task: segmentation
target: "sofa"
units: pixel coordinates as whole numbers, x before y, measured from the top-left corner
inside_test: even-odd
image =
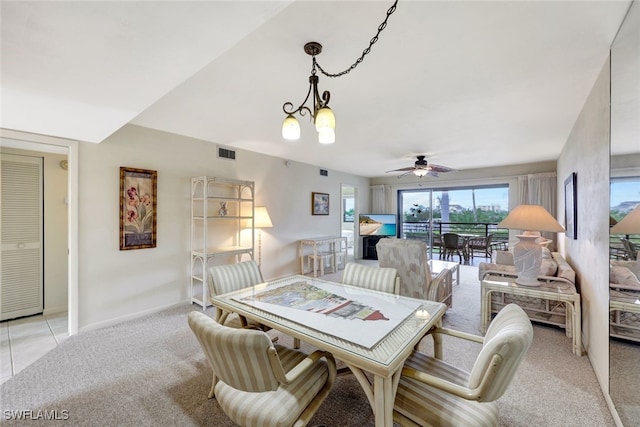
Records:
[[[514,303],[520,306],[529,316],[531,320],[556,326],[567,329],[569,335],[570,321],[568,324],[566,303],[561,301],[552,301],[536,297],[495,292],[491,296],[491,311],[492,315],[508,304]],[[558,252],[551,252],[548,248],[543,247],[542,263],[538,280],[544,282],[543,286],[566,288],[568,292],[577,292],[575,285],[575,271]],[[513,260],[512,252],[496,250],[493,254],[494,263],[482,262],[478,266],[479,281],[483,280],[490,275],[517,278],[517,272]]]
[[[610,336],[616,338],[628,340],[636,342],[640,342],[640,261],[622,261],[610,260]]]

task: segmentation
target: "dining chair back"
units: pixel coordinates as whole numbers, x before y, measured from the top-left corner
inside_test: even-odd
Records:
[[[399,291],[399,282],[398,273],[395,268],[376,267],[355,263],[347,263],[342,278],[342,283],[384,292],[397,294]]]
[[[209,267],[209,279],[208,284],[210,295],[214,296],[238,290],[264,282],[258,264],[253,260],[249,260],[233,264],[223,265],[217,265]],[[227,326],[242,327],[247,325],[247,321],[243,318],[239,318],[236,316],[230,316],[230,313],[220,309],[216,309],[216,321],[222,324],[228,323]]]
[[[494,402],[501,397],[507,389],[532,342],[533,332],[531,322],[525,312],[518,305],[509,304],[498,313],[492,322],[484,338],[470,334],[440,328],[435,330],[433,334],[447,334],[459,338],[480,343],[482,347],[470,372],[464,370],[435,357],[416,351],[411,354],[405,363],[399,384],[394,407],[394,420],[403,426],[408,420],[419,425],[458,426],[468,425],[479,426],[499,426],[498,405]]]
[[[328,353],[319,350],[309,355],[305,353],[274,344],[266,333],[260,330],[231,328],[221,325],[203,313],[194,311],[188,314],[188,323],[199,342],[214,373],[215,396],[224,413],[235,423],[242,426],[281,426],[306,425],[329,393],[336,377],[335,359]]]

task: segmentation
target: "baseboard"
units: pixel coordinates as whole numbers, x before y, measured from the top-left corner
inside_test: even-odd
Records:
[[[179,302],[157,307],[150,309],[122,316],[104,321],[93,323],[84,327],[80,328],[79,333],[102,328],[115,325],[126,321],[133,320],[141,317],[159,312],[168,309],[181,305],[190,303],[190,300],[187,299]]]
[[[61,306],[45,308],[43,312],[43,315],[48,316],[46,315],[51,315],[68,312],[68,305],[63,305],[65,306]]]

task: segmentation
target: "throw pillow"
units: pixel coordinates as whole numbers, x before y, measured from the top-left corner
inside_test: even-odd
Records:
[[[610,266],[610,282],[614,284],[625,285],[623,286],[634,287],[640,289],[640,280],[636,276],[629,268],[621,266]]]
[[[539,274],[543,276],[556,276],[556,271],[557,273],[558,266],[557,262],[552,259],[544,259],[543,257],[542,261]]]
[[[498,264],[505,265],[509,265],[513,266],[514,265],[513,254],[509,251],[502,251],[498,250],[497,252],[496,250],[496,259],[495,263]]]

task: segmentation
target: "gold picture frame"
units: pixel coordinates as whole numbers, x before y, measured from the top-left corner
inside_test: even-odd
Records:
[[[120,250],[126,250],[150,248],[156,248],[157,232],[157,171],[125,167],[120,167],[120,199],[119,230]]]
[[[312,192],[311,207],[312,211],[312,215],[329,215],[329,194],[327,193]]]

